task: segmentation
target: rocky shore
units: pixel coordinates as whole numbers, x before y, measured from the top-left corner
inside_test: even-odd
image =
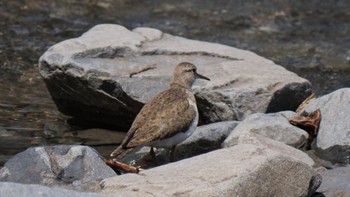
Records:
[[[158,164],[144,162],[148,151],[146,147],[125,158],[124,162],[149,168],[137,174],[118,175],[105,164],[105,159],[89,146],[62,145],[30,148],[8,160],[0,171],[0,194],[8,194],[14,196],[30,191],[36,194],[55,196],[251,196],[329,196],[350,195],[349,184],[337,184],[350,181],[344,174],[350,174],[350,140],[348,116],[350,95],[350,88],[341,89],[313,100],[299,111],[295,111],[302,102],[312,94],[310,82],[285,69],[269,60],[250,52],[219,44],[196,41],[164,33],[156,29],[146,28],[127,29],[119,25],[103,24],[94,27],[80,37],[61,42],[48,49],[39,60],[40,72],[59,110],[63,113],[83,120],[97,122],[122,128],[128,128],[143,105],[156,94],[167,88],[173,68],[178,62],[186,61],[194,63],[201,72],[213,80],[205,85],[198,84],[194,86],[200,117],[200,125],[192,136],[179,145],[175,154],[176,162],[170,163],[164,159],[166,150],[158,150],[157,155]],[[311,136],[309,131],[290,124],[290,119],[308,114],[320,109],[321,117],[317,135],[311,143],[310,148],[304,148]]]

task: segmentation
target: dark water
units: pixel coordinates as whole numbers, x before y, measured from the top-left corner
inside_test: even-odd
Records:
[[[10,1],[0,0],[0,76],[1,80],[0,87],[0,166],[12,155],[28,147],[38,145],[69,144],[87,144],[96,147],[103,155],[107,154],[122,137],[119,133],[106,130],[88,130],[67,123],[67,117],[58,112],[39,74],[37,62],[40,55],[52,45],[66,39],[79,36],[90,28],[97,24],[106,23],[114,23],[123,25],[130,29],[141,26],[153,27],[172,34],[205,41],[215,42],[253,51],[260,55],[270,59],[290,70],[311,81],[315,91],[319,96],[342,87],[350,87],[350,1],[325,1],[321,0],[303,1],[255,1],[249,0],[223,1],[200,0],[158,1],[148,0],[144,1],[126,0],[115,1],[109,0],[98,1],[80,0],[62,0],[58,1],[30,0],[14,0]]]

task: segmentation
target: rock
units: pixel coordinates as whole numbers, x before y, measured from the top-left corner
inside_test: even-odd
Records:
[[[350,99],[350,88],[344,88],[323,96],[313,101],[305,107],[301,113],[307,112],[309,113],[318,109],[320,109],[321,113],[321,120],[317,137],[316,142],[312,144],[312,147],[320,158],[336,163],[338,162],[346,164],[350,164],[350,118],[350,107],[349,103]]]
[[[128,174],[105,179],[101,183],[103,188],[101,193],[109,195],[134,196],[241,196],[307,196],[311,194],[316,190],[320,183],[320,177],[307,165],[291,158],[287,155],[279,153],[265,147],[248,144],[244,144],[218,150],[148,170],[143,171],[139,174]]]
[[[84,146],[62,145],[57,146],[37,147],[28,148],[26,151],[19,153],[6,162],[4,166],[0,171],[0,181],[5,182],[12,182],[30,184],[37,184],[49,186],[58,186],[83,191],[98,191],[100,188],[98,183],[101,179],[113,176],[115,175],[114,171],[106,165],[98,153],[91,148]]]
[[[54,187],[50,188],[45,186],[37,185],[22,184],[7,182],[0,182],[0,197],[19,197],[17,196],[26,197],[44,197],[48,196],[53,197],[86,197],[105,197],[107,196],[101,194],[89,192],[79,192],[62,188]]]
[[[252,133],[244,133],[241,135],[236,139],[235,143],[230,143],[226,141],[221,145],[225,148],[237,145],[244,144],[249,144],[256,145],[271,149],[284,155],[287,155],[292,158],[308,165],[311,167],[315,167],[315,162],[305,153],[297,149],[287,145],[283,143],[255,133],[251,132]]]
[[[119,25],[103,24],[94,27],[80,37],[64,41],[53,46],[43,54],[39,61],[40,72],[59,110],[64,113],[75,117],[122,127],[128,128],[143,105],[158,93],[168,88],[175,64],[185,61],[191,62],[198,66],[199,72],[210,77],[212,82],[198,81],[194,86],[201,119],[201,124],[228,120],[242,120],[245,116],[257,112],[272,112],[291,109],[295,109],[311,92],[311,86],[308,81],[262,57],[250,52],[223,45],[192,40],[167,34],[155,29],[147,28],[137,28],[131,31]],[[130,73],[153,65],[157,67],[129,77]]]
[[[321,193],[328,197],[350,196],[350,167],[340,167],[338,168],[337,168],[320,172],[320,174],[322,177],[322,182],[320,186],[317,190],[317,192]]]
[[[237,144],[237,141],[240,136],[245,133],[256,133],[281,142],[294,147],[301,147],[306,141],[308,137],[308,133],[300,128],[294,126],[289,123],[288,119],[292,117],[297,116],[297,114],[291,111],[285,111],[285,112],[266,114],[259,113],[253,114],[249,116],[238,125],[231,133],[224,142],[225,146],[231,146]]]
[[[175,160],[178,160],[191,157],[197,155],[209,152],[221,148],[222,143],[236,126],[238,125],[239,121],[226,121],[222,122],[219,122],[201,126],[197,128],[193,135],[192,135],[184,141],[182,143],[178,144],[175,150]]]
[[[338,166],[329,161],[325,160],[322,159],[318,157],[314,150],[311,149],[304,152],[315,162],[314,168],[318,167],[319,168],[326,168],[330,169],[333,168],[338,167]]]
[[[201,126],[199,126],[196,130],[191,136],[181,143],[176,146],[174,157],[176,161],[212,151],[221,148],[221,144],[226,138],[232,130],[238,123],[237,121],[224,121]],[[149,167],[153,167],[154,165],[159,165],[169,163],[169,150],[160,149],[156,149],[157,159],[156,164],[152,160],[144,159],[149,155],[150,149],[149,147],[144,147],[139,150],[133,152],[129,154],[124,158],[120,161],[138,166],[141,166],[145,168]]]

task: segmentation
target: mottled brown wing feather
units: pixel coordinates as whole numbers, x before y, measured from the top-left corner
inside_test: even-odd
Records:
[[[139,114],[137,116],[132,126],[122,144],[123,147],[128,148],[132,148],[137,146],[146,144],[155,140],[163,139],[172,136],[180,131],[182,132],[186,131],[191,123],[196,112],[194,106],[190,105],[187,99],[187,94],[185,89],[179,88],[173,88],[168,90],[161,93],[143,107]]]

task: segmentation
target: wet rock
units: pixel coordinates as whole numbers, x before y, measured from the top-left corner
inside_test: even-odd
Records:
[[[226,121],[222,122],[214,123],[206,125],[199,126],[196,130],[191,136],[181,143],[176,146],[174,157],[174,160],[180,160],[186,158],[192,157],[197,155],[209,152],[215,150],[220,149],[222,143],[226,138],[232,130],[238,123],[238,121]],[[152,167],[155,165],[160,165],[164,164],[169,163],[170,155],[170,149],[164,149],[162,148],[156,149],[156,161],[148,159],[149,155],[150,149],[149,147],[144,147],[136,151],[132,152],[123,158],[121,161],[138,166],[141,166],[145,168]]]
[[[0,181],[5,182],[12,182],[30,184],[37,184],[49,186],[58,186],[83,191],[98,191],[100,188],[98,183],[101,179],[115,175],[114,171],[106,165],[98,153],[91,148],[84,146],[80,146],[58,145],[60,146],[36,147],[30,148],[16,155],[6,162],[4,166],[0,171]]]
[[[307,196],[311,194],[316,190],[320,183],[320,179],[309,166],[301,162],[297,161],[282,153],[279,153],[265,147],[248,144],[243,144],[228,148],[222,149],[148,170],[143,171],[139,174],[128,174],[105,179],[101,182],[103,188],[101,193],[111,195],[134,196],[255,196],[259,193],[259,196]]]
[[[151,28],[137,28],[131,31],[119,25],[104,24],[96,26],[80,37],[64,41],[53,46],[43,54],[39,61],[40,72],[59,110],[65,114],[92,121],[96,121],[127,128],[131,125],[132,121],[143,105],[158,93],[168,88],[175,65],[184,61],[191,62],[198,66],[198,70],[211,78],[211,82],[198,81],[194,86],[201,119],[200,123],[206,123],[230,120],[242,120],[245,116],[257,112],[272,112],[291,109],[295,109],[307,96],[311,94],[310,83],[306,80],[266,59],[251,52],[223,45],[198,41],[170,35]],[[151,66],[157,67],[135,75],[131,78],[128,74]]]
[[[328,197],[350,196],[350,167],[340,167],[338,168],[337,168],[320,172],[320,174],[322,177],[322,182],[320,186],[317,190],[317,192],[321,193]]]
[[[315,162],[305,153],[300,150],[297,149],[287,145],[283,143],[255,133],[251,132],[252,133],[242,133],[232,144],[232,141],[226,141],[226,139],[222,145],[225,148],[237,145],[244,144],[249,144],[256,145],[271,149],[274,151],[281,153],[279,154],[287,155],[292,158],[308,165],[311,167],[315,167]]]
[[[32,196],[38,197],[42,196],[42,197],[46,196],[55,197],[65,197],[69,196],[80,197],[105,197],[105,195],[89,192],[81,192],[55,187],[49,187],[38,185],[27,184],[23,184],[7,182],[0,182],[0,196],[3,197],[19,197],[17,196],[26,197],[34,197]]]
[[[330,161],[334,163],[338,163],[349,164],[350,162],[350,117],[350,107],[349,103],[350,99],[350,88],[344,88],[323,96],[315,100],[306,106],[301,113],[305,112],[304,111],[309,113],[318,109],[320,109],[321,113],[321,120],[318,133],[316,140],[312,147],[320,158]]]
[[[225,146],[231,146],[237,144],[238,139],[242,134],[249,133],[253,133],[262,135],[267,137],[281,142],[294,147],[301,147],[306,141],[308,137],[308,133],[300,128],[294,126],[289,123],[288,119],[292,117],[297,116],[297,114],[291,111],[283,111],[285,112],[265,114],[259,113],[253,114],[249,116],[240,123],[232,132],[224,142]]]

